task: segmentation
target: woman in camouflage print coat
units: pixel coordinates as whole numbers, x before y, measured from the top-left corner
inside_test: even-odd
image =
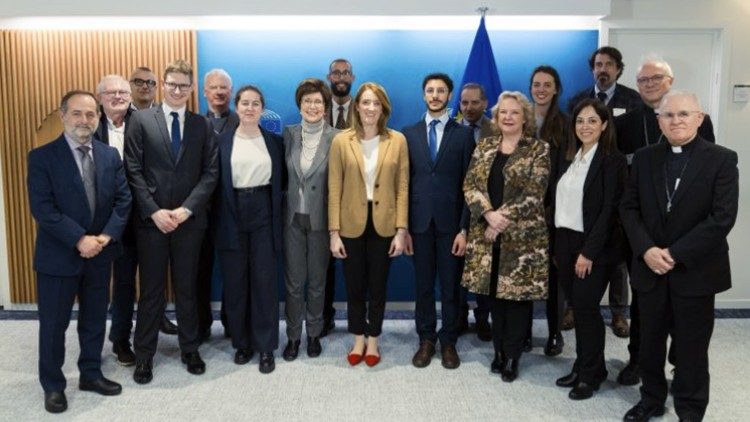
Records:
[[[493,339],[496,353],[492,366],[492,371],[501,373],[504,381],[512,381],[517,375],[518,361],[527,332],[534,300],[546,299],[548,292],[548,234],[545,218],[544,199],[550,170],[549,145],[534,138],[534,119],[529,101],[520,92],[503,92],[493,110],[493,120],[502,134],[481,139],[475,150],[464,183],[465,198],[471,212],[471,225],[467,240],[466,261],[461,284],[471,292],[492,296]],[[501,203],[493,207],[491,189],[500,190]],[[503,167],[497,167],[502,174],[490,175],[497,159],[507,160]],[[492,181],[501,180],[502,188],[488,184],[492,175]],[[497,259],[493,266],[493,248]],[[498,275],[492,278],[493,268]]]

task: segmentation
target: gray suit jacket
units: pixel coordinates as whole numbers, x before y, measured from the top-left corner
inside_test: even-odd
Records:
[[[302,129],[301,124],[292,125],[285,127],[283,134],[285,154],[285,159],[288,175],[288,183],[286,191],[286,199],[284,209],[284,224],[289,226],[300,203],[300,189],[310,216],[311,230],[327,230],[328,224],[327,210],[328,206],[328,160],[331,143],[333,138],[338,131],[326,123],[324,126],[319,145],[310,168],[304,175],[300,167],[300,158],[302,146]]]

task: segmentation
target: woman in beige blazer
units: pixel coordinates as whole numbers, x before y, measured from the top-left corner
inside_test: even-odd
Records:
[[[334,136],[329,155],[329,216],[330,248],[333,256],[342,260],[347,291],[348,329],[355,337],[354,344],[347,358],[352,366],[364,360],[368,366],[375,366],[380,360],[378,338],[382,330],[390,258],[398,256],[403,252],[408,219],[408,204],[409,166],[406,140],[402,134],[386,127],[391,111],[391,105],[384,88],[373,82],[362,84],[354,100],[351,128]]]

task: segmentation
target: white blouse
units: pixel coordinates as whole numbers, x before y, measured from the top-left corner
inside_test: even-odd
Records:
[[[262,136],[247,138],[235,133],[230,162],[231,162],[232,179],[233,187],[238,189],[269,185],[272,173],[272,161]]]
[[[373,196],[377,165],[380,136],[378,135],[371,139],[367,140],[360,140],[363,154],[365,172],[365,178],[366,192],[368,201],[373,201]]]
[[[585,182],[590,165],[598,146],[597,142],[584,156],[581,149],[577,152],[572,163],[560,179],[557,185],[556,193],[555,214],[555,227],[562,228],[567,228],[579,232],[584,232],[583,213],[583,191]]]

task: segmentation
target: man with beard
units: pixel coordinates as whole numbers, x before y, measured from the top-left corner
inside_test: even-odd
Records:
[[[210,122],[214,133],[217,139],[224,133],[235,129],[239,123],[239,119],[236,113],[229,108],[232,95],[232,81],[230,75],[223,69],[217,68],[209,71],[204,75],[203,93],[208,105],[206,116]],[[197,277],[197,295],[199,330],[200,339],[204,341],[210,338],[213,319],[211,307],[211,289],[214,261],[214,247],[213,236],[205,235],[202,245]],[[220,315],[226,338],[230,336],[224,306],[223,296]],[[209,215],[209,225],[213,224],[214,219]],[[209,214],[212,212],[209,205]],[[209,233],[213,232],[209,227]]]
[[[569,112],[582,100],[586,98],[596,98],[605,103],[614,117],[618,116],[643,105],[640,95],[634,90],[616,82],[622,74],[624,65],[620,51],[610,46],[604,46],[593,52],[589,59],[589,63],[595,82],[593,87],[580,92],[570,99],[568,104]],[[628,273],[626,263],[622,262],[614,266],[608,277],[609,281],[609,302],[612,315],[611,327],[614,334],[619,337],[628,337],[630,329],[625,314],[628,302]],[[563,319],[563,329],[570,329],[573,325],[573,311],[569,307]]]
[[[330,86],[332,94],[331,108],[327,110],[328,122],[332,127],[341,130],[349,128],[350,124],[349,113],[352,98],[350,94],[352,86],[355,76],[352,71],[352,65],[347,59],[339,58],[332,61],[329,67],[329,72],[327,76]],[[335,328],[335,309],[333,305],[335,294],[335,266],[336,260],[332,258],[329,263],[327,274],[323,312],[324,324],[320,337],[324,337]]]
[[[98,125],[99,113],[94,95],[84,91],[70,91],[63,98],[59,109],[65,132],[56,140],[31,151],[28,157],[28,187],[30,210],[37,223],[37,230],[33,263],[37,276],[39,327],[39,379],[45,392],[45,409],[54,414],[68,409],[65,395],[66,381],[62,368],[65,358],[65,333],[69,324],[74,302],[78,297],[79,313],[77,324],[80,348],[78,367],[80,372],[79,389],[109,396],[121,394],[122,385],[104,378],[101,368],[101,353],[105,336],[109,281],[113,260],[119,253],[119,239],[127,222],[131,201],[123,165],[117,151],[94,139],[94,133]]]
[[[478,142],[482,138],[493,135],[495,131],[491,119],[485,115],[488,102],[483,86],[476,83],[467,83],[462,88],[460,102],[461,119],[457,122],[472,129],[474,142]],[[481,340],[488,342],[492,339],[491,327],[489,323],[490,303],[489,299],[486,295],[476,294],[477,306],[474,310],[476,336]],[[468,329],[468,316],[469,308],[466,298],[468,293],[465,287],[460,287],[461,293],[458,328],[459,335]]]
[[[618,117],[615,121],[617,135],[618,149],[627,157],[629,167],[632,162],[635,152],[645,147],[665,142],[665,137],[657,120],[657,114],[655,110],[664,97],[671,89],[674,79],[673,73],[670,65],[664,60],[654,56],[645,59],[637,70],[637,83],[644,105]],[[631,324],[630,339],[628,347],[630,357],[627,365],[622,369],[617,378],[618,382],[623,385],[634,385],[639,383],[640,333],[640,314],[638,305],[639,301],[637,292],[631,287],[633,297],[630,308]],[[704,116],[697,130],[700,137],[709,142],[714,143],[715,138],[711,121],[708,115]],[[670,361],[675,361],[670,349]]]
[[[151,69],[145,66],[141,66],[134,69],[129,80],[132,92],[131,107],[134,110],[142,110],[150,108],[155,105],[154,100],[156,92],[157,78]]]
[[[435,353],[435,344],[439,338],[441,348],[442,367],[455,370],[461,363],[455,347],[457,336],[462,258],[466,249],[466,234],[469,224],[469,211],[465,203],[463,193],[463,182],[475,144],[472,131],[449,117],[447,109],[453,87],[453,81],[445,73],[434,73],[426,76],[422,85],[427,112],[424,118],[403,130],[409,148],[409,230],[407,234],[405,252],[413,256],[416,278],[416,300],[415,319],[420,345],[412,360],[414,366],[420,368],[428,366]],[[435,277],[440,281],[442,328],[436,332],[437,321],[435,298]]]

